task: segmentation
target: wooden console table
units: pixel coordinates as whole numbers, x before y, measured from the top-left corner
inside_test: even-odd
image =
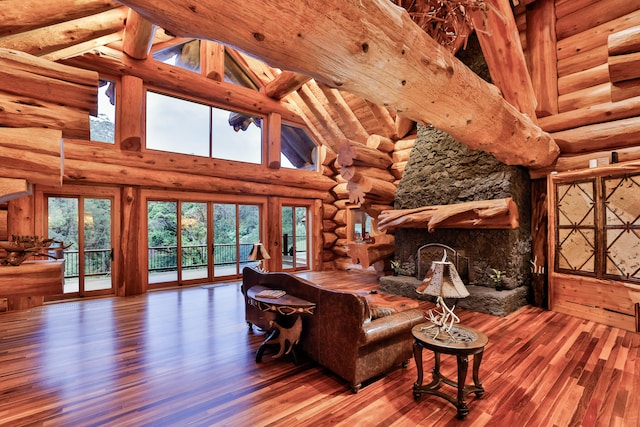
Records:
[[[259,297],[260,292],[273,289],[258,285],[247,289],[247,298],[249,303],[261,310],[267,312],[272,313],[273,318],[270,322],[271,326],[266,338],[260,346],[256,354],[256,362],[260,363],[266,347],[271,344],[279,344],[280,348],[274,358],[280,357],[284,354],[292,353],[295,363],[298,364],[298,359],[296,351],[296,346],[299,342],[302,326],[301,314],[306,314],[313,315],[316,305],[315,303],[287,294],[277,298]]]
[[[451,331],[456,340],[452,339],[444,334],[440,334],[437,339],[432,338],[434,325],[430,323],[413,326],[412,333],[415,339],[413,349],[417,370],[417,380],[413,386],[414,399],[418,400],[422,394],[432,394],[445,399],[456,406],[458,418],[463,419],[468,415],[469,409],[466,403],[466,396],[473,392],[479,399],[484,395],[484,389],[479,379],[479,371],[484,349],[488,341],[486,335],[481,332],[469,327],[461,325],[455,325]],[[458,377],[456,382],[444,377],[440,372],[440,354],[448,354],[455,355],[457,359]],[[431,383],[423,386],[423,370],[422,353],[423,347],[434,352],[435,364],[433,371],[433,379]],[[468,355],[474,355],[473,362],[473,385],[465,385],[468,368]],[[438,390],[443,383],[457,388],[457,394],[455,398]]]

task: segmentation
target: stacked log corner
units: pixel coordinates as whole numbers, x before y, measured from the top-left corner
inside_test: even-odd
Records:
[[[336,184],[330,192],[335,199],[331,204],[325,203],[323,216],[325,253],[322,257],[327,261],[331,261],[336,268],[345,269],[359,263],[364,269],[372,265],[378,270],[384,269],[383,263],[394,254],[393,234],[374,233],[375,244],[360,244],[347,240],[348,205],[360,208],[375,220],[382,211],[392,209],[398,182],[402,176],[416,137],[415,133],[407,134],[408,130],[416,131],[411,121],[403,124],[402,138],[397,140],[381,135],[370,135],[364,143],[344,139],[339,148],[333,169],[340,172],[335,176]],[[331,253],[327,253],[330,247]]]
[[[608,67],[609,79],[611,83],[611,100],[614,102],[619,101],[640,95],[640,25],[609,34],[607,43],[608,51],[608,59],[607,63]]]

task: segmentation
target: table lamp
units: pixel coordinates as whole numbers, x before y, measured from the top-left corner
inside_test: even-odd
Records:
[[[458,316],[454,314],[455,305],[450,309],[446,304],[443,298],[464,298],[470,295],[454,266],[451,262],[446,261],[446,250],[442,261],[433,261],[431,267],[422,283],[422,285],[416,289],[417,293],[424,294],[437,297],[435,310],[429,310],[429,315],[432,325],[425,329],[432,329],[433,335],[433,339],[436,339],[441,332],[447,334],[449,338],[455,340],[452,330],[454,323],[459,323],[460,320]]]
[[[259,243],[254,243],[253,247],[247,259],[251,261],[258,261],[258,269],[263,272],[267,271],[263,261],[271,258],[266,249],[261,242],[257,242]]]

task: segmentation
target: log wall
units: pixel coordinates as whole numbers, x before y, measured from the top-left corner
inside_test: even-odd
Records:
[[[552,166],[531,171],[532,178],[540,178],[551,172],[587,168],[591,159],[611,158],[611,152],[617,151],[619,161],[640,159],[640,131],[638,127],[640,84],[638,77],[636,32],[635,28],[640,26],[640,11],[637,2],[625,0],[583,0],[579,1],[563,0],[539,0],[528,6],[521,5],[515,8],[516,19],[530,70],[533,75],[540,72],[540,57],[536,57],[535,50],[540,48],[539,31],[534,31],[551,13],[554,18],[552,22],[557,39],[554,43],[554,59],[551,54],[546,55],[546,64],[556,62],[556,67],[542,70],[546,75],[538,76],[549,82],[557,81],[557,105],[555,110],[544,87],[535,87],[539,101],[544,103],[546,108],[538,108],[539,125],[553,137],[560,147],[561,155]],[[545,14],[541,14],[539,9],[549,9]]]

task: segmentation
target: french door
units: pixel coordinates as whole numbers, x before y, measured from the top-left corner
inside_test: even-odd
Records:
[[[283,271],[308,269],[310,265],[309,255],[311,230],[310,226],[311,220],[310,209],[308,205],[290,204],[283,203],[281,207],[281,235],[280,246],[282,249],[282,262],[281,267]]]
[[[63,195],[48,194],[43,197],[44,209],[43,219],[47,237],[55,239],[71,246],[64,250],[65,268],[65,278],[63,290],[63,298],[90,296],[114,293],[112,263],[113,259],[114,211],[114,197],[101,195]]]
[[[239,277],[245,265],[254,264],[247,259],[253,244],[260,241],[261,225],[261,204],[250,201],[245,203],[203,200],[190,201],[184,200],[157,200],[147,199],[148,278],[148,283],[152,286],[165,286],[174,284],[201,283],[217,279]]]

